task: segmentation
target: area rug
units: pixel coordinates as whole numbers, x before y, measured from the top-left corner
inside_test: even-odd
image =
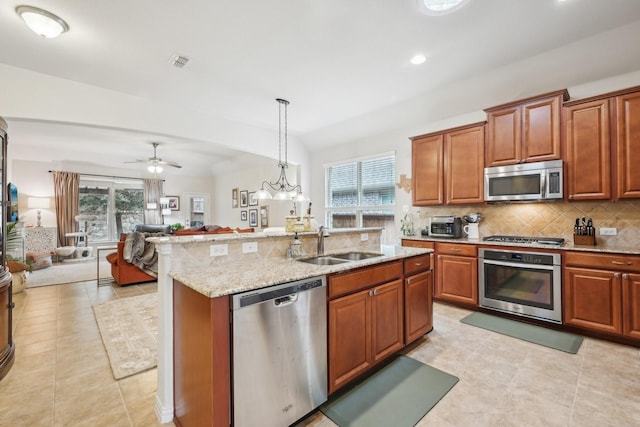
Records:
[[[95,259],[91,261],[72,263],[55,263],[50,267],[30,272],[27,279],[27,288],[55,285],[93,280],[96,280],[97,272],[96,267],[97,267]],[[100,278],[106,278],[111,277],[111,269],[110,264],[106,261],[100,261]]]
[[[119,379],[153,368],[157,366],[158,320],[157,316],[158,308],[157,292],[114,300],[93,306],[94,312],[106,351],[108,355],[114,378]]]
[[[340,427],[408,427],[413,426],[446,395],[459,380],[457,377],[422,363],[408,356],[399,356],[398,358],[354,387],[333,397],[319,408],[322,412]]]
[[[573,354],[577,353],[583,341],[583,337],[578,335],[550,329],[538,326],[477,312],[475,312],[460,320],[461,322],[467,324],[489,330],[509,336],[569,353]]]

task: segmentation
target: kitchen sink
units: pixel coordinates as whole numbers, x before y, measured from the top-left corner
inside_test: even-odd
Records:
[[[376,253],[360,252],[348,252],[346,253],[318,256],[304,259],[300,259],[299,261],[313,264],[318,265],[333,265],[340,264],[352,261],[357,261],[377,257],[384,255]]]
[[[319,265],[334,265],[349,262],[349,260],[344,259],[340,259],[329,256],[320,256],[304,259],[300,259],[299,261],[312,264]]]
[[[345,260],[354,261],[362,260],[377,257],[383,256],[383,254],[376,253],[362,252],[347,252],[347,253],[331,255],[331,257]]]

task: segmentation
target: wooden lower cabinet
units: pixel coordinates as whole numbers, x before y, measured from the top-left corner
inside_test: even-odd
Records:
[[[600,332],[622,334],[622,290],[620,273],[610,271],[568,267],[564,271],[563,291],[564,295],[563,313],[564,323]]]
[[[376,363],[404,347],[403,328],[403,293],[402,280],[398,279],[394,281],[329,301],[328,311],[329,323],[329,393],[332,393],[367,370]]]
[[[640,339],[640,274],[623,274],[623,286],[622,290],[623,296],[623,334],[631,338]]]
[[[436,246],[437,260],[437,267],[435,297],[443,300],[477,306],[478,304],[478,271],[477,250],[475,245],[444,243],[438,243]]]
[[[405,343],[408,344],[416,340],[428,332],[433,328],[433,276],[432,271],[428,271],[405,278]]]
[[[567,252],[565,256],[565,262],[563,286],[563,319],[565,324],[579,327],[589,330],[639,340],[640,336],[640,257],[628,255],[614,255]]]
[[[230,357],[231,353],[229,311],[229,296],[209,298],[174,280],[173,294],[174,314],[174,421],[177,426],[187,427],[210,426],[230,426],[231,384],[230,368],[231,364]]]

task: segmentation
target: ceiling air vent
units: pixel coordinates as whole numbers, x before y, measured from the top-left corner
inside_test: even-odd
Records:
[[[187,64],[189,62],[189,58],[179,55],[175,55],[171,58],[170,62],[174,67],[179,68],[184,68]]]

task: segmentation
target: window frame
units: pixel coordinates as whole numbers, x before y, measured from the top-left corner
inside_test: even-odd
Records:
[[[329,163],[323,165],[324,171],[325,222],[331,228],[333,228],[333,223],[331,219],[331,215],[337,213],[350,213],[355,211],[356,222],[355,228],[363,228],[363,213],[367,211],[390,211],[395,221],[395,215],[396,199],[395,192],[396,168],[397,154],[395,150],[376,154]],[[363,205],[363,193],[362,170],[361,163],[366,161],[386,158],[393,157],[393,177],[392,188],[394,192],[394,197],[393,204],[385,205]],[[356,163],[356,182],[357,202],[355,206],[349,206],[337,207],[331,206],[330,183],[330,168]]]

